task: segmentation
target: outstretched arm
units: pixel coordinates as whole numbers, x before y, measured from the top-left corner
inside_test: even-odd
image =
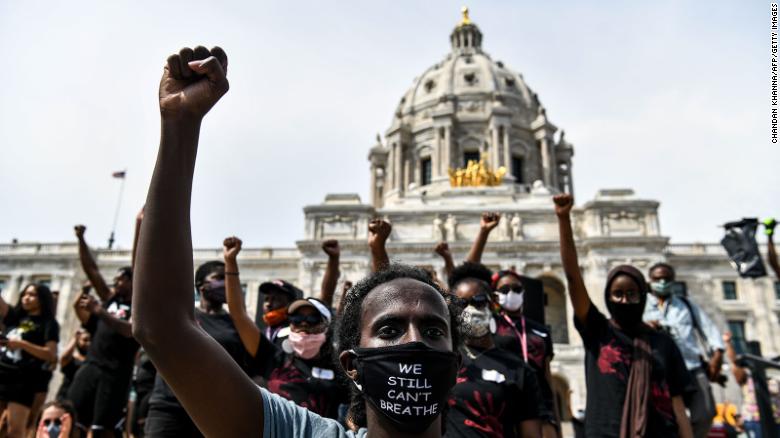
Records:
[[[229,436],[258,437],[262,435],[264,416],[260,391],[218,343],[196,325],[194,317],[193,268],[190,212],[192,181],[202,118],[229,88],[225,73],[227,58],[223,50],[197,47],[193,50],[186,48],[169,57],[160,85],[161,137],[157,160],[148,192],[138,249],[133,308],[135,320],[134,333],[165,380],[202,433],[207,436]],[[206,385],[216,377],[220,377],[218,385]]]
[[[337,285],[340,274],[339,269],[340,251],[339,242],[336,240],[328,240],[322,243],[322,250],[328,255],[328,260],[325,272],[323,276],[321,287],[320,298],[328,307],[332,307],[333,298]]]
[[[261,333],[261,331],[247,313],[245,303],[240,284],[239,270],[237,262],[237,256],[242,247],[242,241],[236,237],[229,237],[224,240],[223,245],[223,254],[225,262],[225,276],[226,298],[229,314],[235,326],[244,347],[249,354],[253,357],[257,354]]]
[[[482,213],[480,224],[480,229],[471,248],[466,260],[467,262],[476,263],[481,263],[481,258],[490,233],[499,223],[501,216],[499,213],[487,213]]]
[[[728,331],[723,333],[723,340],[726,350],[726,355],[731,365],[732,373],[737,383],[741,386],[747,383],[748,374],[744,368],[738,364],[737,355],[732,343],[732,333]]]
[[[768,257],[769,263],[774,272],[777,279],[780,280],[780,264],[778,261],[778,257],[773,239],[774,231],[777,222],[773,219],[769,219],[764,222],[765,227],[765,231],[767,235],[768,241]]]
[[[445,273],[447,276],[448,281],[454,268],[454,264],[452,254],[450,250],[447,242],[439,242],[434,249],[435,253],[442,257],[444,261],[445,265]]]
[[[368,242],[372,260],[372,272],[377,272],[385,268],[389,265],[389,258],[386,249],[386,241],[390,234],[392,227],[390,223],[381,219],[374,219],[369,224]]]
[[[86,311],[89,315],[93,315],[97,318],[103,321],[107,325],[115,330],[121,335],[128,338],[133,336],[132,331],[132,325],[130,322],[117,318],[112,315],[102,306],[97,301],[92,295],[83,295],[79,298],[78,307]]]
[[[581,324],[585,325],[588,312],[592,304],[587,292],[578,263],[578,258],[574,241],[570,213],[573,206],[573,197],[567,193],[554,196],[555,210],[559,225],[560,252],[563,267],[567,280],[570,298],[574,311],[576,317]]]
[[[85,225],[75,225],[74,230],[78,240],[79,256],[82,268],[101,300],[104,302],[111,298],[112,293],[103,278],[84,238],[84,234],[86,229]]]

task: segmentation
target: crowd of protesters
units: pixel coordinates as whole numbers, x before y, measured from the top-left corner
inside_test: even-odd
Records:
[[[4,327],[0,360],[0,403],[2,431],[9,437],[133,436],[164,437],[230,436],[301,437],[562,437],[560,412],[551,381],[550,363],[554,356],[552,331],[527,313],[526,277],[514,270],[492,271],[480,262],[489,236],[502,219],[499,213],[483,213],[476,238],[465,260],[457,265],[445,241],[431,249],[444,259],[446,279],[417,267],[392,263],[385,247],[393,226],[383,219],[372,220],[367,229],[372,272],[355,284],[344,280],[339,302],[334,304],[339,277],[340,243],[332,239],[321,243],[328,260],[318,297],[280,279],[261,283],[263,325],[258,325],[247,311],[240,279],[241,239],[230,236],[223,241],[223,258],[193,267],[189,203],[201,119],[228,89],[225,51],[200,47],[180,51],[168,59],[160,89],[163,138],[146,205],[137,218],[131,265],[117,270],[110,285],[102,275],[85,241],[85,226],[75,226],[81,265],[88,279],[72,308],[81,324],[62,353],[56,352],[60,334],[51,291],[43,284],[26,284],[15,307],[0,299],[0,315]],[[676,270],[666,263],[654,264],[645,275],[631,265],[615,266],[606,276],[603,297],[609,316],[594,305],[580,270],[571,223],[572,196],[560,193],[550,201],[558,218],[561,256],[576,326],[584,345],[587,394],[584,435],[590,437],[706,437],[717,412],[710,384],[721,380],[724,354],[748,401],[754,386],[749,372],[738,366],[728,333],[725,339],[697,303],[671,293]],[[53,401],[44,404],[49,382],[58,364],[64,380]],[[744,429],[756,432],[757,412],[749,407]],[[770,265],[780,274],[770,232]]]

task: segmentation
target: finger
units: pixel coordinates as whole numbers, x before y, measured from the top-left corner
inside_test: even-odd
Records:
[[[178,53],[173,55],[169,56],[167,60],[168,71],[170,76],[174,79],[178,80],[182,79],[180,60]]]
[[[181,49],[179,53],[180,63],[180,69],[182,77],[186,79],[194,76],[195,74],[188,66],[189,62],[194,59],[194,51],[190,48],[186,47]]]
[[[211,56],[211,54],[208,49],[203,46],[198,45],[194,49],[194,55],[193,60],[203,60]]]
[[[224,71],[226,72],[228,67],[228,59],[226,53],[220,46],[216,46],[211,49],[211,54],[217,58],[222,66]]]
[[[201,61],[192,61],[189,65],[196,73],[206,75],[211,83],[220,87],[227,91],[227,82],[224,71],[218,60],[215,57],[211,56],[206,59]]]

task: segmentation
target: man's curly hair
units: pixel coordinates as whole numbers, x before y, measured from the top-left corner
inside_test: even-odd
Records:
[[[448,279],[448,284],[451,292],[455,289],[460,282],[468,278],[474,278],[483,281],[489,285],[491,285],[492,271],[484,265],[480,263],[465,262],[454,268]]]

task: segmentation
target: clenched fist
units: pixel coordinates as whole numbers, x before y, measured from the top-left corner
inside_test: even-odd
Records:
[[[444,258],[451,257],[451,254],[450,249],[447,242],[440,242],[435,246],[434,251],[435,253]]]
[[[374,247],[376,245],[384,245],[391,232],[392,228],[391,224],[385,220],[379,219],[373,219],[369,224],[368,229],[369,233],[368,238],[368,242],[370,247]]]
[[[198,46],[193,49],[183,48],[179,52],[168,57],[159,88],[159,102],[161,114],[164,119],[174,120],[184,118],[201,119],[228,90],[229,86],[226,73],[228,63],[226,54],[221,48],[215,47],[209,50],[202,46]]]
[[[565,194],[559,194],[554,196],[553,199],[555,206],[555,212],[557,216],[562,217],[569,215],[573,206],[573,199],[572,195],[563,193]]]
[[[74,228],[75,234],[78,239],[82,239],[86,230],[86,227],[83,225],[75,225]]]
[[[325,253],[330,257],[340,257],[340,248],[338,240],[327,240],[322,243],[322,248]]]
[[[482,213],[480,223],[480,228],[488,232],[493,230],[499,223],[501,217],[500,213],[490,212],[485,212],[487,213]]]
[[[224,239],[223,244],[223,255],[226,260],[235,260],[242,247],[242,242],[238,237],[232,236]]]

